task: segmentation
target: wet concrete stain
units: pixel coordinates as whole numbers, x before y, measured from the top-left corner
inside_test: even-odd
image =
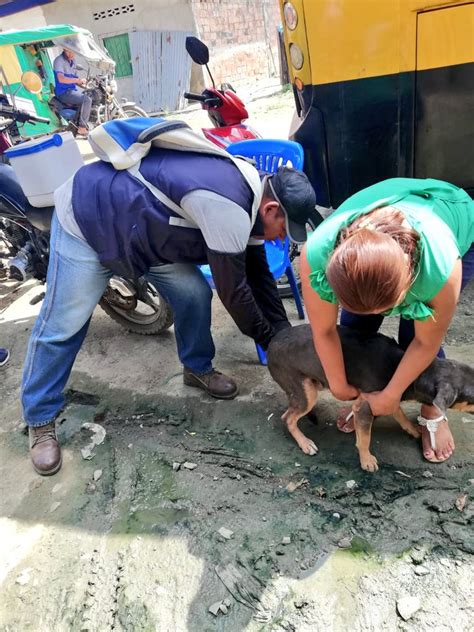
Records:
[[[77,461],[85,437],[79,428],[84,420],[99,417],[107,435],[92,461],[80,461],[73,478],[64,473],[67,494],[58,495],[62,505],[52,514],[45,513],[53,482],[46,481],[31,490],[24,503],[11,518],[22,521],[42,520],[45,524],[66,526],[94,534],[93,540],[102,544],[91,551],[79,544],[75,584],[64,606],[63,620],[74,630],[239,630],[258,623],[262,630],[299,629],[278,624],[295,581],[302,584],[317,576],[314,592],[304,608],[293,608],[296,619],[316,600],[343,576],[355,591],[362,576],[405,554],[421,542],[433,559],[441,555],[456,559],[474,552],[472,522],[473,508],[472,462],[432,467],[422,461],[416,442],[395,429],[384,428],[385,440],[395,436],[414,457],[412,466],[384,463],[376,475],[360,471],[352,437],[341,436],[334,426],[321,423],[310,431],[318,434],[321,451],[316,458],[300,454],[277,421],[255,424],[255,417],[265,419],[264,411],[252,405],[240,406],[238,429],[228,423],[234,413],[217,408],[215,413],[200,419],[195,413],[192,425],[185,415],[153,411],[121,416],[110,411],[97,413],[98,403],[76,397],[60,428],[62,439]],[[185,618],[168,628],[161,627],[153,597],[137,588],[147,575],[146,564],[156,565],[168,544],[177,540],[185,543],[184,567],[169,565],[156,574],[172,584],[178,574],[186,574],[187,555],[204,563],[200,586]],[[232,596],[234,605],[229,614],[213,621],[207,610],[215,591]],[[8,605],[14,602],[17,585],[8,582],[2,597]],[[233,530],[234,536],[228,541],[217,534],[221,525]],[[196,462],[196,470],[173,469],[173,463]],[[456,500],[464,493],[468,500],[461,512],[456,506]],[[330,563],[332,570],[324,580],[319,572]],[[99,466],[104,474],[94,483],[93,474]],[[291,482],[304,482],[292,492]]]

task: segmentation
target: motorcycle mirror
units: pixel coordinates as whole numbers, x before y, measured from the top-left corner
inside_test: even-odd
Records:
[[[208,66],[209,56],[209,50],[207,46],[201,41],[197,38],[193,36],[188,36],[185,43],[186,49],[189,54],[195,63],[201,65],[205,65],[213,85],[215,88],[215,83],[209,68]]]
[[[207,65],[209,61],[209,50],[207,46],[201,41],[197,38],[193,36],[186,37],[185,46],[188,53],[194,62],[200,65]]]
[[[33,94],[37,94],[41,92],[42,88],[42,81],[39,75],[32,71],[25,71],[21,76],[21,83],[25,89],[29,92]]]

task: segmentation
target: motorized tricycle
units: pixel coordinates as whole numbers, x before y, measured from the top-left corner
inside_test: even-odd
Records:
[[[9,141],[14,144],[38,135],[68,129],[76,133],[79,114],[78,109],[62,104],[55,96],[54,60],[65,47],[77,54],[79,60],[83,60],[88,68],[80,67],[87,73],[85,90],[92,100],[92,107],[89,124],[94,127],[108,120],[133,116],[146,116],[146,112],[131,101],[120,103],[116,97],[117,85],[114,78],[115,62],[97,45],[89,31],[70,25],[55,25],[31,30],[13,30],[0,33],[0,96],[9,104],[32,115],[49,121],[32,125],[31,121],[9,129]]]

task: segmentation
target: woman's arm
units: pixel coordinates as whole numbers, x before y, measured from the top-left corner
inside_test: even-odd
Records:
[[[300,269],[304,301],[311,327],[314,344],[327,378],[331,392],[337,399],[344,400],[354,399],[359,395],[359,391],[347,383],[341,344],[337,328],[338,305],[322,300],[317,293],[310,287],[310,268],[306,254],[306,247],[303,247],[300,258]]]
[[[415,321],[415,337],[408,347],[398,367],[391,380],[384,390],[378,393],[362,395],[368,400],[374,415],[391,414],[397,410],[403,393],[429,365],[435,357],[441,345],[454,313],[459,297],[462,274],[462,267],[461,260],[457,260],[452,272],[442,289],[429,303],[434,312],[434,318],[426,321]]]

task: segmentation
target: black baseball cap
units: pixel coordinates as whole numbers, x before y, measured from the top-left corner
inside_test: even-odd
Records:
[[[286,220],[286,230],[290,241],[299,244],[305,243],[307,237],[306,224],[310,215],[314,212],[316,204],[316,194],[306,175],[301,171],[288,167],[280,167],[277,172],[269,177],[268,180],[271,192],[285,214]]]

